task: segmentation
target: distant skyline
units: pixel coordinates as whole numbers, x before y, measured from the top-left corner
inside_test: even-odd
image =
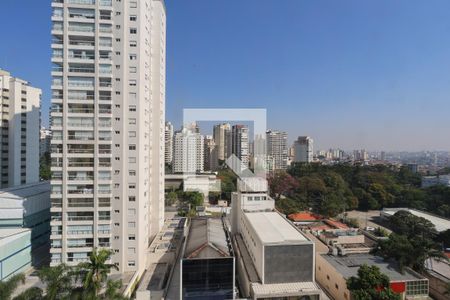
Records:
[[[345,0],[298,1],[246,0],[234,5],[227,1],[211,0],[191,0],[187,1],[167,0],[167,119],[180,127],[183,108],[266,108],[268,112],[268,128],[288,131],[290,143],[299,135],[313,136],[316,150],[331,148],[381,150],[449,150],[450,106],[450,2],[445,0],[418,1],[414,0],[381,0],[375,1]],[[0,67],[42,89],[42,119],[47,123],[50,94],[50,18],[51,12],[50,1],[31,1],[3,0],[0,7],[0,23],[3,29],[0,50]]]

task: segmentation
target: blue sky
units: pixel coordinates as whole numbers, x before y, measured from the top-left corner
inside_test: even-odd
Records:
[[[347,149],[359,148],[395,150],[450,149],[450,20],[450,2],[446,0],[417,1],[413,0],[245,0],[235,1],[213,0],[167,0],[168,25],[167,56],[167,119],[180,125],[183,108],[267,108],[269,127],[288,131],[291,140],[300,135],[310,135],[315,139],[316,148],[339,147]],[[50,1],[38,0],[2,0],[0,8],[0,25],[4,28],[0,48],[0,66],[44,89],[43,115],[47,115],[50,81]]]

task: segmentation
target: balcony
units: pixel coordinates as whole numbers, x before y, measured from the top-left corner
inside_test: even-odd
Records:
[[[68,194],[93,194],[93,189],[91,188],[84,188],[82,189],[70,189],[68,190]]]
[[[93,216],[68,216],[68,221],[93,221]]]
[[[92,168],[94,167],[94,163],[86,162],[69,162],[68,167],[87,167]],[[61,165],[59,166],[62,166],[62,162]]]
[[[99,5],[102,6],[111,7],[112,5],[112,0],[99,0]]]
[[[95,46],[95,42],[91,40],[82,40],[70,39],[69,44],[69,45],[80,46]]]
[[[71,4],[88,5],[93,5],[95,4],[95,0],[68,0],[68,3]]]
[[[91,230],[67,230],[67,234],[72,235],[93,235],[93,231]]]
[[[69,81],[68,84],[69,87],[78,87],[89,88],[93,88],[94,86],[93,82],[89,82],[73,81]]]
[[[69,72],[78,73],[95,73],[95,68],[83,67],[75,67],[69,66]]]
[[[83,244],[68,244],[67,247],[70,248],[84,248],[89,247],[87,248],[93,247],[93,243],[85,243]]]
[[[95,28],[94,27],[86,26],[73,25],[69,25],[68,30],[72,33],[93,33],[95,32]]]

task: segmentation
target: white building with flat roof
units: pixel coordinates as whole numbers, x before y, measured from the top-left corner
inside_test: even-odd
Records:
[[[386,208],[381,211],[381,216],[387,218],[389,218],[399,211],[406,211],[418,217],[420,217],[424,218],[428,220],[435,225],[436,229],[438,232],[442,232],[447,230],[450,229],[450,220],[445,218],[434,215],[426,212],[408,208]]]
[[[1,123],[0,128],[0,188],[5,188],[39,181],[39,173],[40,115],[41,89],[33,87],[26,81],[14,77],[7,71],[0,69],[0,119]]]
[[[261,184],[262,178],[255,177],[239,179],[238,186],[242,188],[232,194],[232,215],[231,228],[237,259],[237,272],[240,286],[243,296],[253,299],[277,299],[287,297],[301,297],[306,296],[310,299],[321,299],[321,291],[314,281],[314,266],[315,262],[314,249],[315,245],[290,222],[276,210],[274,200],[267,195],[267,185]]]

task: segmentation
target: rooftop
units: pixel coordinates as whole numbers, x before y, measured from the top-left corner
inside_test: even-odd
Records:
[[[0,231],[0,247],[5,245],[19,237],[24,233],[27,232],[31,232],[31,230],[27,228],[1,228]],[[31,244],[31,239],[30,242]]]
[[[323,217],[319,215],[312,213],[308,211],[304,211],[296,213],[295,213],[288,215],[288,218],[293,221],[295,222],[316,221],[323,219]]]
[[[309,240],[287,220],[280,215],[279,213],[275,212],[254,212],[252,213],[245,213],[245,215],[259,237],[263,243],[267,244],[272,243],[295,243],[307,241]]]
[[[22,200],[22,199],[42,193],[50,192],[50,181],[41,181],[41,182],[23,185],[8,188],[0,190],[0,199]]]
[[[388,209],[383,209],[382,213],[386,215],[392,216],[397,212],[401,210],[406,211],[418,217],[420,217],[424,218],[428,220],[435,225],[437,231],[440,232],[450,229],[450,220],[425,212],[413,209],[405,208],[386,208]]]
[[[360,266],[364,264],[371,265],[375,265],[379,268],[381,272],[385,274],[389,277],[391,281],[409,281],[423,279],[420,275],[416,273],[411,271],[405,270],[404,275],[398,271],[397,263],[386,261],[381,257],[376,256],[369,254],[353,254],[346,256],[335,256],[327,254],[322,254],[322,257],[328,261],[343,277],[347,279],[353,276],[357,276],[357,272]]]
[[[201,217],[192,219],[189,232],[187,239],[184,257],[187,258],[214,258],[231,256],[229,245],[222,220],[219,218],[211,218]]]

